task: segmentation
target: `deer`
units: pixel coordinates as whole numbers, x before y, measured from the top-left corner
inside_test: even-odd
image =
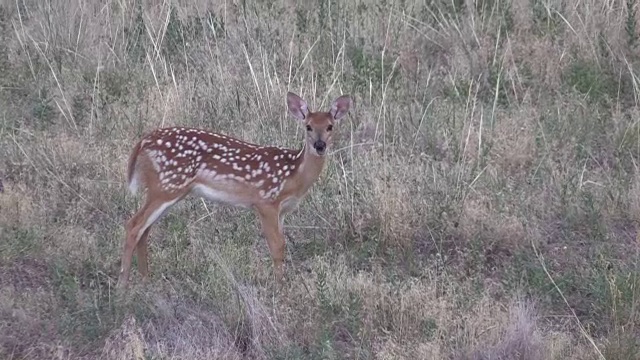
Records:
[[[134,147],[129,157],[127,171],[127,181],[130,192],[135,195],[139,190],[146,190],[146,198],[143,204],[124,226],[126,231],[121,258],[121,265],[117,288],[127,288],[134,249],[137,256],[139,273],[144,280],[148,277],[148,238],[151,227],[174,205],[189,195],[230,206],[253,210],[259,219],[262,233],[266,239],[272,262],[274,278],[281,283],[284,277],[285,239],[283,232],[283,217],[295,209],[319,177],[324,167],[327,154],[332,142],[333,127],[351,110],[353,99],[347,94],[336,98],[327,112],[311,112],[306,102],[296,94],[288,92],[286,98],[288,112],[307,131],[301,149],[289,149],[275,146],[263,146],[218,133],[196,128],[180,127],[159,128],[142,137]]]

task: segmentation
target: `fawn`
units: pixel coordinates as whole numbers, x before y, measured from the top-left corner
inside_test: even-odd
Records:
[[[134,248],[137,253],[139,270],[144,279],[148,276],[147,244],[150,228],[170,207],[190,194],[223,203],[255,210],[260,220],[263,234],[266,238],[273,263],[275,277],[279,282],[284,277],[285,239],[283,233],[283,217],[295,208],[319,176],[324,166],[326,153],[331,143],[333,126],[347,114],[352,104],[352,99],[346,94],[334,100],[328,112],[311,112],[303,99],[289,91],[287,95],[288,112],[306,128],[305,140],[301,150],[286,149],[278,147],[256,145],[227,136],[199,129],[176,127],[158,129],[142,138],[135,146],[128,161],[128,186],[133,195],[140,188],[145,188],[147,192],[145,203],[126,224],[126,237],[124,242],[118,287],[127,287]]]

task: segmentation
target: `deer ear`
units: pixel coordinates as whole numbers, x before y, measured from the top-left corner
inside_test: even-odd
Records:
[[[309,112],[307,104],[304,100],[294,93],[288,92],[287,95],[287,104],[290,114],[294,117],[299,120],[303,120],[307,118]]]
[[[335,120],[339,120],[345,116],[348,112],[352,104],[352,100],[350,96],[346,95],[342,95],[333,101],[330,112]]]

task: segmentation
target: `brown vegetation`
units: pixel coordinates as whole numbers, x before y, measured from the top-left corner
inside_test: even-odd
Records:
[[[637,67],[640,63],[635,0],[613,2],[563,0],[401,1],[231,2],[128,0],[109,2],[19,0],[0,4],[0,180],[5,191],[0,194],[0,357],[9,359],[130,358],[238,359],[359,358],[394,359],[639,359],[637,222],[640,211],[637,165],[640,154]],[[258,143],[300,147],[303,132],[287,114],[284,96],[289,90],[302,95],[313,109],[325,108],[338,94],[353,94],[356,106],[342,123],[325,171],[304,202],[286,221],[288,281],[280,290],[273,285],[269,253],[252,213],[191,199],[174,207],[150,234],[150,281],[134,281],[129,293],[114,293],[125,223],[139,205],[140,198],[129,195],[124,177],[128,153],[141,135],[159,126],[178,125],[202,127]]]

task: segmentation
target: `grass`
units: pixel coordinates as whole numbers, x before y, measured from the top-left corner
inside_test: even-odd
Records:
[[[96,5],[76,0],[19,1],[0,4],[0,179],[5,191],[0,194],[0,356],[9,359],[71,358],[228,359],[630,359],[640,357],[638,237],[635,230],[640,212],[638,96],[636,2],[602,4],[596,1],[399,1],[233,2],[127,0]],[[323,109],[339,94],[353,94],[356,106],[339,126],[328,166],[302,205],[286,219],[288,281],[282,289],[273,286],[269,253],[252,213],[191,198],[177,206],[152,229],[150,241],[151,280],[143,283],[134,269],[129,293],[114,292],[125,225],[142,200],[127,193],[125,167],[130,148],[142,134],[162,125],[202,126],[253,142],[300,147],[303,132],[287,114],[284,98],[287,90],[301,94],[313,109]]]

